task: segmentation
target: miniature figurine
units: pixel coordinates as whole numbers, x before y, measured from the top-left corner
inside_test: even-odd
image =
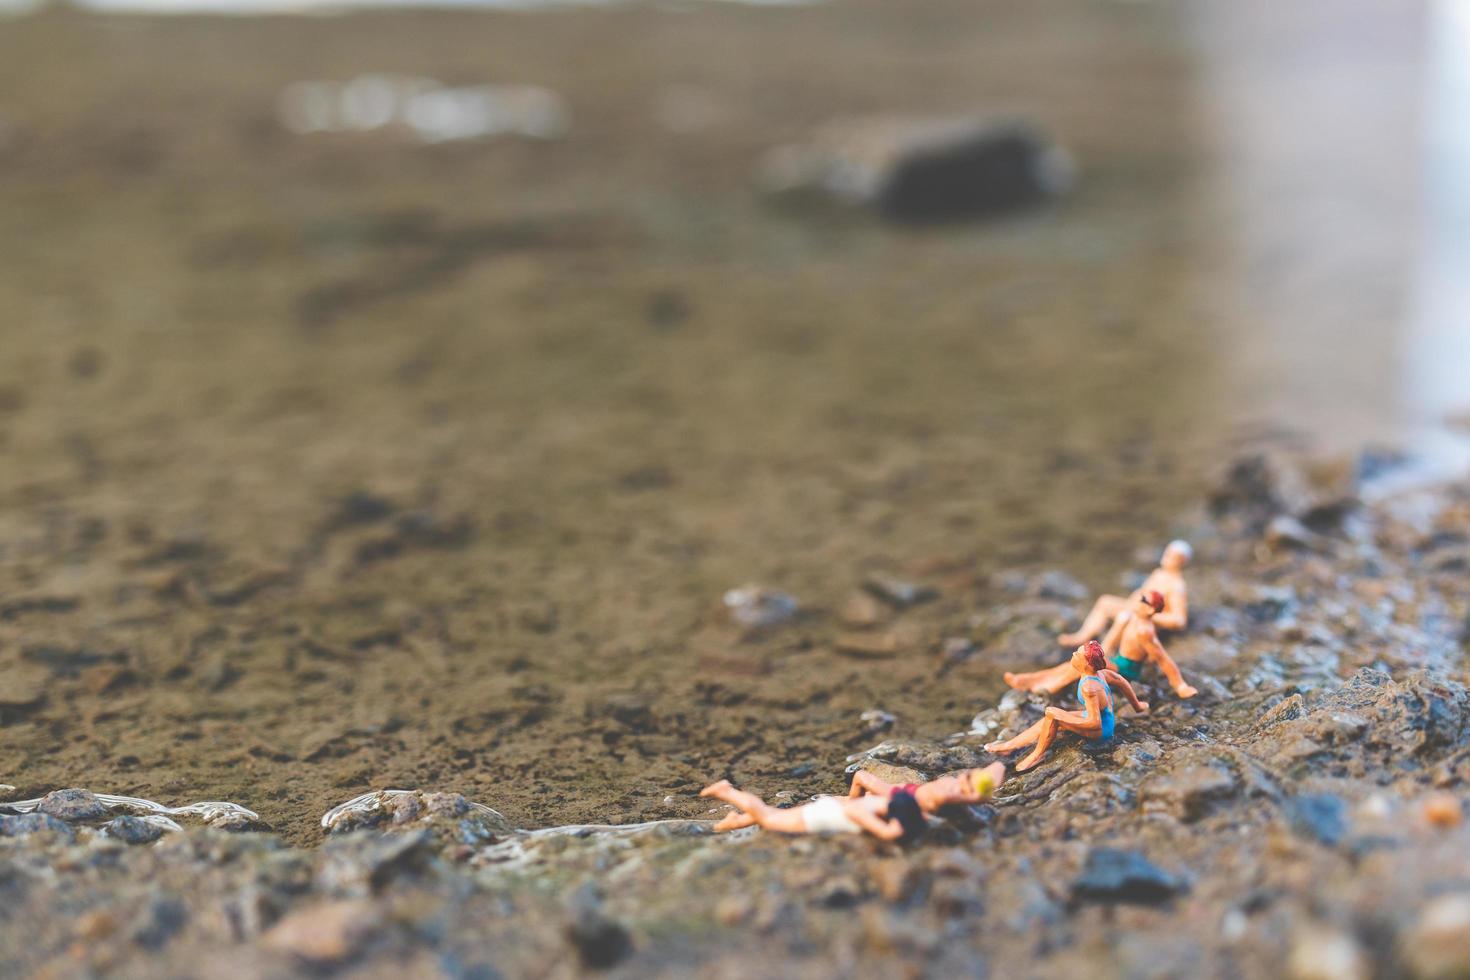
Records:
[[[1125,616],[1120,616],[1101,645],[1103,650],[1115,649],[1112,669],[1128,681],[1140,680],[1144,662],[1151,661],[1161,670],[1176,694],[1185,700],[1198,693],[1197,689],[1185,682],[1178,667],[1160,642],[1154,624],[1166,604],[1165,598],[1154,590],[1141,596]],[[1075,659],[1045,670],[1020,674],[1004,673],[1004,681],[1013,688],[1055,695],[1080,677],[1072,665]]]
[[[1187,593],[1182,571],[1192,558],[1192,547],[1184,540],[1174,540],[1164,549],[1159,565],[1129,597],[1104,594],[1099,597],[1077,631],[1060,635],[1057,640],[1062,647],[1072,647],[1099,636],[1113,619],[1115,628],[1117,619],[1127,615],[1133,605],[1145,592],[1156,591],[1165,596],[1164,610],[1155,617],[1156,626],[1170,630],[1181,630],[1188,624]],[[1111,654],[1115,648],[1104,640],[1104,651]]]
[[[1099,641],[1091,640],[1076,649],[1069,664],[1078,674],[1077,695],[1083,706],[1083,712],[1068,711],[1054,706],[1046,708],[1045,717],[1018,735],[1008,740],[986,744],[986,750],[998,754],[1008,754],[1030,745],[1035,747],[1016,767],[1017,773],[1026,771],[1039,763],[1061,729],[1074,732],[1088,739],[1106,741],[1113,737],[1115,725],[1114,709],[1111,685],[1118,684],[1133,708],[1140,713],[1148,712],[1148,704],[1139,700],[1127,679],[1107,667],[1107,661]]]
[[[848,797],[822,796],[810,803],[784,809],[773,807],[754,794],[737,789],[724,779],[705,788],[699,795],[719,799],[738,808],[714,825],[717,833],[757,825],[765,829],[790,834],[868,833],[887,841],[911,839],[923,833],[926,826],[925,815],[949,804],[971,804],[985,801],[1004,780],[1005,764],[997,762],[983,769],[970,769],[921,784],[892,785],[862,770],[855,773]]]

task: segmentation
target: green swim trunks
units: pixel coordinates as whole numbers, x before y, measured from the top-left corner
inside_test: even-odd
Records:
[[[1113,668],[1115,672],[1131,682],[1138,680],[1141,676],[1143,663],[1137,660],[1116,656],[1113,661]]]

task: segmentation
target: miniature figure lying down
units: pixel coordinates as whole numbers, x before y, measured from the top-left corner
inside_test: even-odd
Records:
[[[1080,647],[1073,653],[1069,666],[1078,674],[1077,694],[1083,706],[1083,712],[1068,711],[1055,706],[1048,707],[1042,719],[1012,739],[986,744],[986,750],[998,754],[1007,754],[1031,745],[1036,746],[1016,767],[1017,772],[1023,772],[1037,765],[1050,747],[1060,729],[1076,733],[1087,739],[1107,741],[1114,737],[1115,717],[1111,685],[1118,684],[1133,708],[1140,713],[1148,711],[1147,703],[1140,701],[1127,679],[1109,668],[1100,643],[1093,639]]]
[[[848,797],[821,797],[810,803],[785,809],[773,807],[754,794],[736,789],[725,779],[706,787],[699,795],[721,800],[738,808],[715,825],[716,833],[757,825],[765,829],[790,834],[868,833],[887,841],[917,837],[926,827],[925,815],[947,805],[980,803],[988,799],[1005,778],[1005,764],[997,762],[983,769],[972,769],[924,783],[898,786],[886,782],[863,770],[855,773]]]

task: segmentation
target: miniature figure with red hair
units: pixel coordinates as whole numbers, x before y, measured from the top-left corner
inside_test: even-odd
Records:
[[[1166,598],[1158,591],[1146,591],[1116,621],[1100,648],[1116,650],[1112,667],[1116,674],[1127,680],[1140,680],[1144,662],[1152,662],[1164,675],[1177,696],[1188,699],[1198,693],[1196,688],[1184,681],[1177,665],[1168,654],[1159,639],[1155,625],[1158,615],[1166,606]],[[1075,655],[1071,661],[1044,670],[1019,674],[1007,672],[1004,676],[1006,683],[1013,688],[1050,694],[1059,692],[1081,676],[1074,666],[1076,660]]]
[[[1060,730],[1071,731],[1091,740],[1107,741],[1113,737],[1115,724],[1112,685],[1119,686],[1132,707],[1140,713],[1148,712],[1148,704],[1139,700],[1128,680],[1108,667],[1100,642],[1091,640],[1076,649],[1067,666],[1078,675],[1077,693],[1083,707],[1082,712],[1070,711],[1054,706],[1049,707],[1041,720],[1011,739],[987,744],[985,750],[998,754],[1007,754],[1028,746],[1034,746],[1031,752],[1016,765],[1016,772],[1025,772],[1041,761]]]

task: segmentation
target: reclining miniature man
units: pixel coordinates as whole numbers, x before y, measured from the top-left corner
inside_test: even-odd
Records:
[[[985,750],[998,754],[1008,754],[1030,745],[1035,747],[1016,767],[1017,773],[1026,771],[1039,763],[1054,740],[1059,730],[1073,731],[1086,739],[1108,741],[1114,736],[1115,718],[1111,685],[1118,684],[1132,707],[1140,713],[1148,712],[1148,704],[1139,700],[1128,680],[1109,668],[1100,644],[1093,640],[1077,648],[1069,662],[1080,678],[1077,685],[1077,695],[1083,706],[1083,712],[1068,711],[1055,706],[1049,707],[1041,720],[1011,739],[987,744]]]
[[[986,801],[1005,778],[1005,765],[997,762],[983,769],[970,769],[921,784],[892,785],[862,770],[855,773],[848,797],[823,796],[807,804],[783,809],[771,806],[754,794],[736,789],[725,779],[706,787],[699,795],[719,799],[738,808],[714,826],[716,833],[757,825],[772,831],[792,834],[868,833],[886,841],[917,838],[926,828],[925,815],[949,804],[971,804]]]
[[[1136,601],[1147,592],[1156,591],[1164,596],[1165,606],[1155,618],[1155,626],[1170,630],[1180,630],[1186,626],[1188,616],[1187,593],[1182,571],[1192,558],[1192,547],[1184,540],[1175,540],[1165,547],[1158,566],[1128,598],[1106,594],[1099,597],[1077,631],[1060,635],[1057,642],[1064,647],[1072,647],[1100,636],[1110,623],[1116,628],[1118,619],[1128,614]],[[1103,640],[1105,653],[1112,653],[1116,647]]]
[[[1197,689],[1185,682],[1179,669],[1160,642],[1154,625],[1167,602],[1160,593],[1150,590],[1133,603],[1126,616],[1120,616],[1108,635],[1115,653],[1111,667],[1117,674],[1129,681],[1140,680],[1144,663],[1151,661],[1159,668],[1177,695],[1186,699],[1198,693]],[[1019,674],[1007,672],[1003,676],[1006,683],[1013,688],[1049,694],[1057,693],[1078,679],[1080,675],[1074,667],[1075,657],[1067,662],[1044,670]],[[1104,651],[1110,647],[1106,639],[1100,646]]]

